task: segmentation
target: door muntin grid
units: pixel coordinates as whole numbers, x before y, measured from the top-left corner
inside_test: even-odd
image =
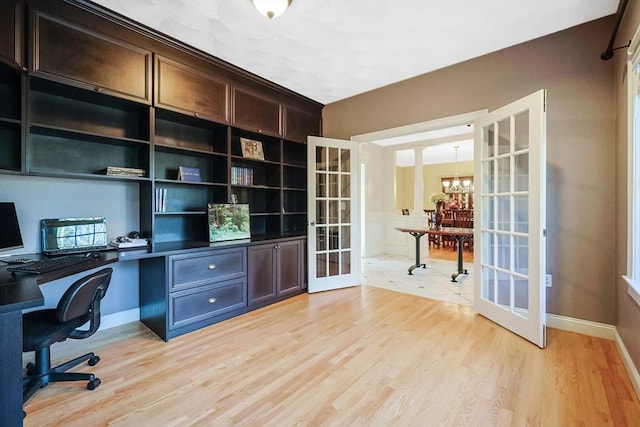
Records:
[[[351,149],[317,146],[316,151],[315,173],[316,189],[316,243],[316,278],[326,277],[346,274],[350,274],[352,270],[351,213],[352,204],[351,187]]]
[[[481,172],[483,185],[481,189],[482,209],[480,214],[482,254],[481,265],[482,288],[481,297],[495,305],[525,318],[529,317],[529,234],[529,148],[529,113],[527,110],[510,117],[487,125],[482,128]]]

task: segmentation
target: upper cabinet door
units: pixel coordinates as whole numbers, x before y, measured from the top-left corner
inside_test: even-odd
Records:
[[[233,102],[232,125],[256,132],[279,137],[282,136],[281,118],[282,112],[282,104],[278,101],[263,96],[237,87],[233,87]]]
[[[21,24],[22,20],[20,19],[22,7],[11,1],[0,3],[0,61],[7,63],[15,67],[20,67],[23,65],[22,54]]]
[[[156,55],[155,68],[156,72],[155,87],[155,105],[162,108],[209,120],[227,124],[229,120],[229,82],[223,79],[186,66],[170,59]]]
[[[68,84],[150,104],[151,100],[151,53],[145,50],[108,36],[85,29],[36,11],[33,17],[33,42],[31,70],[34,74],[61,81]]]
[[[320,136],[320,131],[321,121],[319,115],[310,113],[299,109],[288,106],[285,106],[285,127],[284,138],[291,141],[306,143],[308,136]]]

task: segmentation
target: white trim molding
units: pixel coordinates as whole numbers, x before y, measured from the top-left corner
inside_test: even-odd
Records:
[[[640,280],[635,280],[630,277],[623,275],[623,279],[627,282],[628,288],[628,293],[633,300],[640,306]]]
[[[635,390],[637,396],[640,397],[640,375],[615,326],[596,322],[589,321],[551,314],[546,314],[547,326],[554,328],[578,333],[586,335],[615,341],[617,347],[622,359],[630,380]]]
[[[554,328],[578,333],[590,336],[613,340],[615,339],[616,331],[615,326],[596,322],[573,318],[552,314],[546,314],[547,326]]]
[[[615,329],[615,341],[618,349],[621,355],[624,365],[629,376],[631,382],[635,390],[637,396],[640,398],[640,375],[634,364],[632,359],[626,348],[622,339]]]
[[[140,320],[140,315],[139,308],[134,308],[127,310],[123,311],[101,316],[100,328],[99,329],[100,331],[128,323],[134,322]]]

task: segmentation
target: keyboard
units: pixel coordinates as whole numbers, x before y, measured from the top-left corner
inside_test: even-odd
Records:
[[[82,256],[77,256],[67,255],[54,258],[48,258],[16,266],[9,266],[6,271],[35,274],[42,274],[68,267],[87,263],[93,261],[93,258]]]

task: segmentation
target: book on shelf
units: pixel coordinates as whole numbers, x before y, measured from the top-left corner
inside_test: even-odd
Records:
[[[119,167],[112,166],[108,166],[105,171],[106,175],[111,176],[127,176],[144,177],[146,174],[146,170],[137,168]]]
[[[165,188],[156,188],[155,191],[155,211],[161,213],[167,212],[166,211],[166,203],[167,189]]]
[[[264,153],[262,143],[261,141],[254,140],[246,138],[240,138],[242,153],[243,157],[253,159],[264,160]]]
[[[231,171],[231,185],[238,185],[249,186],[253,185],[253,169],[249,168],[232,166]]]
[[[190,167],[180,166],[178,172],[178,180],[192,182],[201,182],[200,168],[194,167]]]

